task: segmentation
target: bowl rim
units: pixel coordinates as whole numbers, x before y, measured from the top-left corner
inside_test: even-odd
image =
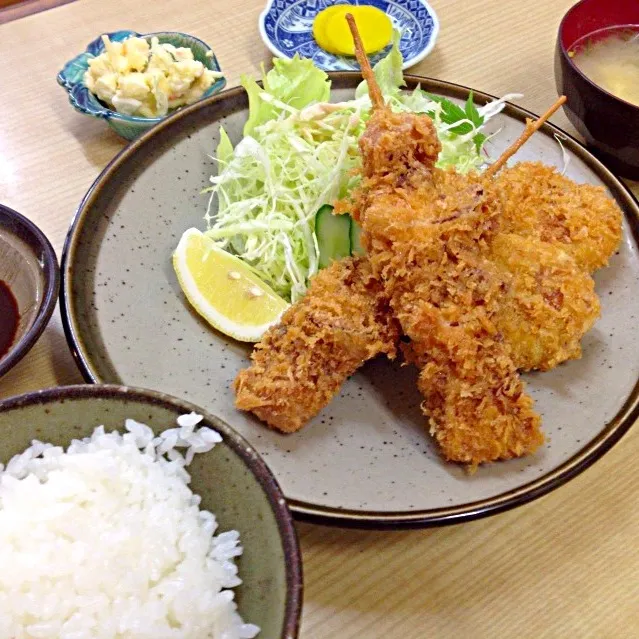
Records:
[[[456,506],[406,512],[353,510],[317,505],[288,498],[288,504],[296,519],[318,524],[362,529],[403,529],[436,527],[471,521],[507,511],[530,502],[549,493],[575,477],[592,465],[617,443],[639,418],[639,379],[612,420],[603,426],[599,434],[589,441],[564,462],[535,479],[518,487],[487,498]],[[161,134],[175,122],[219,101],[246,93],[240,85],[178,111],[122,149],[106,166],[90,187],[77,208],[66,237],[62,255],[62,284],[60,293],[62,322],[67,342],[80,371],[86,381],[92,383],[103,383],[87,351],[77,327],[77,319],[68,290],[72,281],[73,261],[80,229],[89,209],[100,192],[102,186],[126,159],[152,138]],[[639,203],[627,186],[573,136],[548,121],[541,128],[560,135],[580,157],[634,213],[626,216],[635,239],[639,244]],[[408,89],[425,81],[435,88],[462,98],[472,91],[475,99],[483,102],[499,99],[494,95],[459,84],[419,75],[404,74]],[[357,85],[362,80],[359,72],[342,71],[327,73],[332,81]],[[504,111],[524,123],[528,118],[537,119],[539,115],[507,101]]]
[[[433,28],[427,44],[417,55],[412,58],[403,61],[402,71],[417,64],[430,54],[435,46],[437,41],[440,29],[440,23],[436,12],[427,0],[417,0],[426,10],[433,22]],[[277,47],[266,32],[265,25],[265,21],[276,0],[268,0],[267,4],[264,9],[260,14],[258,20],[258,25],[261,38],[266,47],[270,50],[272,54],[280,58],[287,59],[292,59]],[[352,5],[357,5],[348,0],[340,4]],[[334,72],[349,72],[347,71],[331,71]],[[322,69],[328,73],[328,69]]]
[[[185,413],[194,412],[203,416],[205,421],[223,436],[223,442],[237,454],[251,472],[266,495],[275,517],[283,549],[286,578],[286,601],[281,639],[293,639],[298,636],[301,617],[303,593],[303,574],[300,547],[292,516],[278,482],[272,472],[258,452],[238,433],[229,425],[218,417],[187,401],[165,393],[144,388],[113,384],[81,384],[49,388],[12,397],[0,401],[0,413],[28,406],[45,405],[52,401],[80,399],[90,399],[102,401],[108,401],[112,399],[127,399]]]
[[[212,65],[217,72],[223,73],[216,55],[212,47],[198,37],[184,32],[176,31],[157,31],[146,33],[140,33],[134,30],[122,29],[123,30],[104,32],[97,36],[87,46],[83,52],[66,62],[56,76],[58,84],[64,88],[73,107],[81,113],[110,120],[116,120],[132,124],[143,124],[151,126],[163,120],[185,106],[179,107],[163,116],[149,117],[135,116],[124,114],[101,104],[101,111],[93,111],[79,106],[72,93],[77,87],[91,93],[82,80],[72,84],[65,79],[63,73],[68,67],[90,53],[89,47],[104,35],[112,36],[118,33],[128,33],[127,37],[140,37],[146,39],[155,36],[159,37],[176,35],[186,37],[201,44],[206,50],[211,52]],[[208,90],[208,94],[201,97],[196,102],[209,98],[223,90],[227,82],[226,77],[224,75],[216,79]]]
[[[564,15],[558,27],[558,36],[557,40],[562,56],[567,62],[570,67],[580,78],[584,80],[592,87],[596,89],[606,96],[623,105],[639,111],[639,105],[630,102],[610,92],[606,89],[589,78],[574,62],[573,58],[569,54],[569,49],[564,45],[562,35],[566,24],[572,17],[573,11],[583,4],[591,0],[580,0],[570,7]],[[585,38],[600,31],[619,28],[632,25],[612,25],[612,26],[594,30],[582,37]],[[636,32],[639,34],[639,27]]]
[[[0,378],[17,364],[30,350],[46,328],[56,306],[60,285],[60,269],[55,251],[49,240],[37,225],[26,217],[7,206],[0,204],[0,230],[5,227],[3,220],[7,220],[15,227],[10,231],[27,243],[37,257],[44,280],[44,290],[37,311],[31,324],[20,339],[10,346],[9,350],[0,361]]]

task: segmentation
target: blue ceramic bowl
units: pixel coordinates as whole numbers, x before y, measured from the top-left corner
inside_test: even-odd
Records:
[[[334,55],[322,49],[314,40],[312,30],[313,22],[318,13],[327,7],[338,4],[351,5],[370,5],[382,10],[389,16],[394,28],[401,32],[400,49],[404,60],[403,69],[413,66],[423,59],[434,47],[439,30],[439,21],[434,11],[425,0],[270,0],[267,6],[260,16],[259,23],[261,37],[268,48],[278,57],[291,58],[297,53],[302,57],[312,59],[315,65],[327,71],[360,70],[354,57],[340,56]],[[372,65],[385,57],[390,49],[390,46],[370,57]]]
[[[88,61],[104,52],[104,46],[100,36],[88,45],[85,51],[65,64],[64,68],[58,73],[57,80],[60,85],[67,90],[72,106],[80,112],[95,117],[105,119],[114,131],[128,140],[132,140],[166,117],[147,118],[125,115],[110,109],[88,90],[84,83],[83,76],[88,67]],[[205,65],[208,69],[220,72],[220,66],[210,47],[198,38],[178,32],[161,32],[142,34],[129,30],[122,30],[106,34],[110,40],[119,42],[133,36],[142,37],[148,40],[155,35],[161,43],[169,43],[177,47],[188,47],[193,51],[194,57]],[[227,82],[224,78],[218,78],[203,95],[202,100],[222,90]]]

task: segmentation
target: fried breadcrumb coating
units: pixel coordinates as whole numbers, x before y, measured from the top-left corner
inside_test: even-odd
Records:
[[[373,276],[367,260],[349,258],[334,263],[319,272],[313,279],[305,297],[286,311],[278,325],[271,328],[254,350],[250,367],[240,372],[235,380],[236,404],[238,409],[250,411],[273,428],[286,432],[296,431],[328,404],[344,382],[366,361],[381,353],[394,358],[400,331],[390,312],[380,285]]]
[[[430,118],[413,114],[393,114],[382,108],[374,113],[360,141],[365,180],[355,198],[353,214],[363,228],[362,240],[375,275],[379,278],[403,332],[411,341],[412,360],[420,366],[419,388],[424,396],[423,408],[444,458],[473,465],[523,455],[534,451],[543,441],[539,415],[534,411],[507,346],[495,325],[495,316],[505,286],[499,267],[490,260],[490,243],[499,229],[501,207],[479,177],[433,168],[440,146]]]
[[[599,186],[579,185],[540,163],[520,163],[492,178],[435,169],[434,165],[441,147],[429,117],[377,109],[359,142],[363,160],[363,183],[351,201],[338,203],[335,211],[350,211],[362,227],[366,257],[343,260],[316,274],[305,297],[286,312],[280,325],[271,329],[253,351],[251,367],[240,372],[235,382],[237,408],[252,412],[272,427],[288,433],[299,429],[334,397],[343,382],[365,361],[382,352],[393,358],[401,333],[411,340],[402,346],[407,360],[420,367],[418,386],[424,397],[422,407],[445,459],[475,466],[485,462],[516,457],[534,452],[543,442],[539,418],[517,370],[548,370],[569,359],[581,357],[581,338],[593,325],[601,310],[590,273],[606,264],[621,240],[621,211]]]
[[[548,370],[567,360],[581,357],[581,338],[594,324],[600,313],[600,303],[596,294],[592,277],[580,268],[572,257],[564,251],[562,245],[543,242],[535,238],[499,232],[491,242],[490,259],[502,270],[506,287],[495,316],[496,326],[510,347],[512,359],[519,370]]]
[[[591,273],[607,264],[609,259],[620,243],[622,230],[622,214],[616,202],[607,195],[603,187],[586,184],[577,184],[562,175],[554,168],[538,162],[522,162],[502,171],[495,180],[495,187],[503,207],[503,231],[536,238],[548,243],[559,244],[568,253],[573,256],[580,267]]]

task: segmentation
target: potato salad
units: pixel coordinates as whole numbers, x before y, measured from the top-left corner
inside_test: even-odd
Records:
[[[168,43],[160,43],[158,37],[152,37],[150,43],[144,38],[132,37],[120,42],[113,42],[104,34],[102,40],[106,51],[89,61],[89,67],[84,76],[85,85],[96,97],[119,113],[143,117],[159,117],[180,106],[191,104],[201,98],[204,93],[222,73],[209,70],[202,62],[195,60],[191,48],[176,47]]]

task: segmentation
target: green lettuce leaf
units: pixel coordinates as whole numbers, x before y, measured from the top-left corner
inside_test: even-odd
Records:
[[[410,93],[406,93],[398,95],[397,98],[399,102],[404,108],[410,112],[419,113],[426,113],[431,112],[436,105],[430,96],[418,86]]]
[[[216,151],[216,158],[220,167],[220,170],[228,163],[232,156],[234,151],[233,146],[228,135],[223,127],[220,127],[219,134],[220,132],[220,139]]]
[[[311,104],[329,101],[331,85],[327,75],[323,70],[316,68],[310,59],[300,58],[297,54],[291,59],[277,59],[273,60],[274,68],[265,74],[262,68],[263,89],[258,85],[256,81],[247,76],[241,76],[241,83],[247,92],[249,100],[249,117],[244,128],[244,135],[251,135],[257,127],[278,117],[282,110],[277,101],[298,110]],[[271,101],[264,99],[263,93],[269,94],[276,102]]]
[[[400,37],[400,32],[394,29],[393,36],[392,47],[388,55],[377,63],[373,69],[375,77],[382,93],[386,97],[398,95],[401,87],[405,86],[402,70],[403,58],[399,47]],[[357,87],[355,96],[358,98],[368,93],[368,87],[365,81]]]

